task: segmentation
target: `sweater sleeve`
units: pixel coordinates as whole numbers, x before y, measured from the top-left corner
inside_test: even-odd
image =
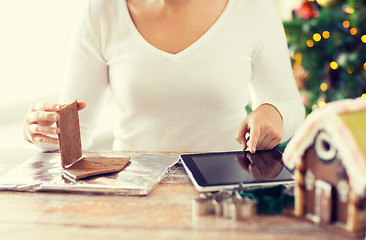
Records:
[[[102,17],[103,13],[103,8],[102,1],[95,0],[88,3],[82,11],[75,28],[74,33],[70,45],[69,59],[65,79],[62,88],[59,103],[67,103],[75,99],[79,101],[86,101],[87,107],[79,112],[81,135],[83,149],[90,147],[92,143],[93,131],[96,127],[99,113],[104,102],[105,93],[108,87],[108,67],[103,55],[103,21]]]
[[[253,109],[265,103],[273,105],[280,113],[283,119],[284,126],[282,143],[287,141],[294,133],[305,117],[305,109],[300,97],[299,92],[293,77],[288,48],[284,30],[282,23],[278,15],[277,10],[272,1],[264,1],[267,5],[264,11],[264,20],[262,24],[262,29],[260,29],[258,46],[254,53],[252,60],[252,78],[249,85]]]
[[[60,85],[61,91],[59,103],[64,104],[68,103],[74,100],[83,101],[87,102],[87,107],[83,110],[79,112],[80,125],[82,144],[83,149],[89,148],[92,144],[93,131],[96,127],[98,118],[97,116],[104,101],[104,97],[108,84],[108,67],[103,57],[102,44],[102,37],[103,31],[101,18],[103,6],[101,0],[90,0],[86,6],[82,9],[78,20],[75,26],[73,35],[71,39],[69,50],[69,57],[64,82]],[[50,151],[54,151],[59,149],[58,145],[43,143],[33,143],[38,150],[43,152]],[[52,135],[54,138],[58,135]]]

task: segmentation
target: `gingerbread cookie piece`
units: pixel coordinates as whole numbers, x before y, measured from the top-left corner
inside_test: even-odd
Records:
[[[65,173],[75,179],[79,179],[91,176],[119,171],[125,168],[128,164],[130,160],[130,157],[82,157],[82,150],[80,132],[77,101],[75,101],[67,105],[66,105],[59,111],[60,119],[57,124],[60,130],[58,137],[59,141],[61,159],[61,163],[64,173]]]
[[[129,157],[123,158],[112,157],[108,158],[104,157],[84,157],[70,166],[64,170],[65,173],[75,179],[79,179],[88,177],[96,175],[108,173],[115,172],[122,170],[129,163],[130,159]]]
[[[61,116],[56,126],[60,129],[60,133],[58,135],[60,148],[61,160],[61,164],[63,168],[73,163],[78,160],[82,157],[82,152],[80,132],[78,112],[77,101],[75,101],[65,106],[57,113]]]

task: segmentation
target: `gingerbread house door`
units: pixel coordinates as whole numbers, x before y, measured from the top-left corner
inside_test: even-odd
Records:
[[[316,219],[321,223],[330,223],[332,220],[332,186],[328,183],[324,181],[320,180],[316,180],[315,185],[316,190],[315,191],[315,209]]]

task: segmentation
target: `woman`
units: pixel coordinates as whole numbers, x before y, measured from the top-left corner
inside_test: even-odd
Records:
[[[92,139],[92,131],[95,127],[98,111],[103,106],[106,89],[110,88],[121,112],[120,124],[115,128],[113,150],[132,151],[226,151],[247,148],[253,153],[257,149],[271,149],[279,143],[290,138],[304,117],[304,109],[297,89],[293,79],[284,30],[275,7],[270,0],[90,0],[78,23],[72,43],[69,69],[61,96],[60,103],[64,104],[74,99],[85,101],[79,103],[79,109],[87,108],[80,112],[81,131],[84,148],[90,147]],[[26,117],[25,126],[25,133],[28,140],[46,150],[53,150],[57,148],[57,137],[50,135],[60,131],[52,124],[60,118],[55,112],[60,108],[60,104],[34,104]],[[247,117],[245,107],[251,99],[253,110]]]

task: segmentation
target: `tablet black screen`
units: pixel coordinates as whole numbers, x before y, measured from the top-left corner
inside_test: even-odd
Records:
[[[264,151],[258,151],[254,154],[247,152],[234,152],[218,153],[196,154],[189,155],[191,160],[195,165],[193,175],[200,175],[202,185],[220,185],[240,183],[246,183],[291,180],[292,178],[292,173],[282,165],[282,154],[276,150],[266,150]]]

